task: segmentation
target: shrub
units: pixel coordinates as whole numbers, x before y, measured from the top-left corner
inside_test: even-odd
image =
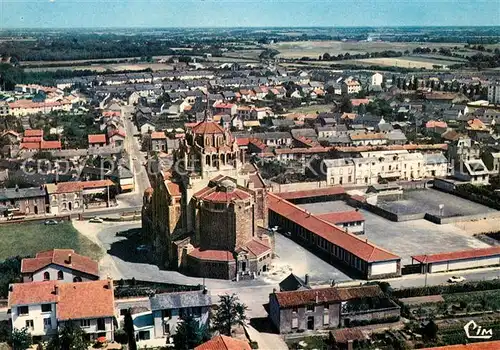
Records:
[[[123,329],[119,329],[115,331],[114,336],[114,340],[119,343],[122,344],[126,344],[128,341],[128,337],[126,332]]]

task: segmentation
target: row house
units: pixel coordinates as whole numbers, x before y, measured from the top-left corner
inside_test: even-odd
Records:
[[[232,116],[233,116],[237,114],[237,106],[236,104],[228,103],[215,103],[213,106],[214,109],[216,114],[226,114]]]
[[[355,322],[377,320],[382,323],[386,320],[393,320],[400,317],[400,309],[397,305],[384,295],[379,286],[359,286],[341,288],[335,287],[279,292],[275,291],[269,295],[269,319],[280,333],[291,333],[307,331],[315,331],[336,328],[348,327]],[[371,303],[370,298],[377,301]]]
[[[386,135],[382,133],[371,132],[361,131],[355,131],[357,132],[352,132],[349,136],[353,145],[357,146],[378,145],[385,145],[388,141]]]
[[[104,206],[109,207],[113,199],[109,195],[110,189],[115,184],[110,180],[97,180],[93,181],[85,181],[65,182],[54,184],[47,184],[46,188],[48,199],[49,212],[56,215],[63,214],[82,213],[84,209],[89,207]]]
[[[35,258],[24,258],[21,262],[21,274],[23,282],[59,281],[64,282],[77,282],[99,280],[99,270],[97,262],[85,256],[76,253],[71,249],[53,249],[51,250],[37,253]]]
[[[65,282],[52,280],[48,281],[25,283],[18,283],[10,285],[8,300],[8,306],[10,313],[12,329],[20,330],[26,328],[33,338],[33,341],[48,340],[52,337],[68,323],[72,323],[81,327],[91,341],[104,336],[109,341],[113,341],[115,328],[114,322],[115,318],[114,292],[112,279],[86,282]]]
[[[48,213],[48,209],[46,203],[46,194],[44,186],[27,188],[20,188],[17,186],[14,188],[4,188],[0,189],[0,209],[3,215],[9,217],[14,217],[18,215],[22,216],[27,215],[36,215]]]
[[[404,180],[408,181],[418,179],[446,176],[448,169],[448,161],[442,154],[428,155],[424,155],[421,153],[409,153],[406,151],[376,151],[372,152],[361,152],[361,158],[355,158],[326,159],[322,161],[321,167],[322,173],[326,176],[327,182],[331,185],[370,185],[379,183],[382,180]]]

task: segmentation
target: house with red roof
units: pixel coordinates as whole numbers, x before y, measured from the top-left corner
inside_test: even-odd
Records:
[[[223,335],[217,335],[208,341],[194,348],[194,350],[252,350],[248,342],[243,340],[233,338]]]
[[[500,246],[493,246],[491,247],[439,253],[412,256],[412,264],[420,264],[421,268],[421,273],[432,273],[475,268],[493,266],[500,264]]]
[[[108,133],[108,140],[109,144],[115,147],[119,147],[123,146],[126,137],[126,133],[125,130],[120,128],[121,129],[114,130],[110,130]]]
[[[237,111],[237,105],[232,103],[230,103],[218,102],[213,105],[214,111],[215,109],[215,114],[223,114],[232,115],[230,116],[236,115]]]
[[[87,257],[76,253],[71,249],[55,249],[47,251],[36,253],[35,258],[24,258],[21,262],[21,275],[24,282],[36,282],[53,280],[57,280],[63,282],[76,282],[96,280],[99,279],[99,272],[98,263]]]
[[[89,134],[88,136],[88,140],[89,148],[98,148],[102,147],[106,145],[106,135],[104,134]]]
[[[378,285],[366,285],[353,287],[333,287],[279,292],[275,291],[269,295],[269,318],[279,333],[290,333],[347,327],[359,320],[378,320],[378,323],[384,323],[384,320],[400,318],[400,307],[386,297]],[[360,312],[354,305],[360,307],[359,303],[366,303],[366,307]],[[375,304],[367,302],[371,299],[375,299],[380,302]]]
[[[100,337],[104,337],[111,342],[114,338],[114,327],[115,310],[114,291],[112,279],[82,282],[65,282],[54,280],[38,282],[12,284],[9,291],[8,302],[12,324],[12,328],[18,330],[26,328],[35,340],[47,340],[55,334],[68,322],[77,323],[92,341]]]
[[[401,275],[401,258],[394,254],[370,242],[366,239],[362,239],[350,232],[344,230],[338,226],[319,217],[273,193],[267,193],[269,213],[269,227],[277,226],[286,232],[290,232],[292,236],[298,243],[314,249],[317,253],[327,257],[333,263],[346,266],[367,279],[376,279],[399,276]]]

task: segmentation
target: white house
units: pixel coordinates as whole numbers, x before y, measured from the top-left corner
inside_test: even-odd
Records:
[[[371,76],[371,85],[374,86],[378,86],[382,85],[383,79],[383,75],[379,73],[376,73]]]
[[[63,282],[76,282],[96,280],[99,279],[99,272],[98,263],[87,257],[76,253],[71,249],[54,249],[52,250],[37,253],[35,258],[24,258],[21,262],[21,275],[24,282],[36,282],[53,280],[57,280]]]
[[[57,281],[51,281],[11,284],[9,293],[8,306],[11,312],[12,329],[21,329],[26,327],[31,335],[37,340],[49,338],[68,322],[76,323],[88,334],[92,341],[102,336],[111,341],[114,339],[114,322],[115,314],[113,284],[111,280],[101,280],[97,281],[72,283],[64,283]]]

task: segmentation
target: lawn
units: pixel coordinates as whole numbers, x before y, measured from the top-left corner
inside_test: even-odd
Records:
[[[41,223],[30,223],[8,224],[0,225],[0,239],[2,243],[0,245],[0,261],[13,256],[33,256],[38,252],[55,248],[67,248],[74,249],[77,253],[88,256],[97,261],[101,258],[104,252],[100,247],[79,233],[73,226],[71,222],[64,222],[57,225],[48,226]]]
[[[331,112],[335,105],[331,104],[327,104],[323,105],[317,104],[315,105],[303,106],[295,108],[289,110],[288,113],[296,113],[313,114],[325,112]]]

